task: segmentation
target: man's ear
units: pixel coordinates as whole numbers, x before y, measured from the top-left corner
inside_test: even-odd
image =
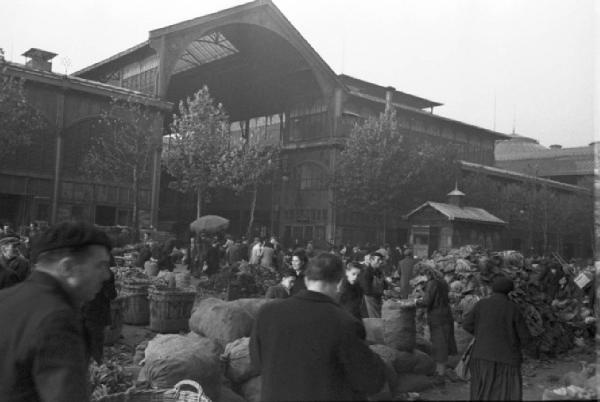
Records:
[[[76,266],[74,258],[70,256],[66,256],[59,260],[57,264],[60,275],[64,277],[69,277],[73,275]]]

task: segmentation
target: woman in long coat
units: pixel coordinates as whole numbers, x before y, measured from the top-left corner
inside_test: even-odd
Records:
[[[465,315],[463,323],[463,328],[475,336],[469,368],[471,373],[470,400],[522,400],[522,384],[521,367],[522,359],[521,348],[530,341],[531,336],[517,305],[508,299],[508,294],[514,287],[512,280],[502,276],[498,276],[492,280],[492,295],[479,301],[470,312]]]
[[[428,278],[423,297],[417,300],[417,306],[426,308],[427,314],[427,320],[430,331],[430,338],[432,345],[432,356],[436,363],[436,374],[443,377],[446,373],[446,365],[449,355],[453,355],[457,353],[457,348],[454,333],[454,323],[448,297],[449,289],[448,285],[437,271],[428,267],[423,273]]]

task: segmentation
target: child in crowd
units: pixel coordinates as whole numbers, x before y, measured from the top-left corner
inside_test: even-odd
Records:
[[[286,298],[290,296],[290,291],[293,286],[296,279],[296,275],[295,271],[289,268],[287,268],[282,271],[282,278],[280,284],[269,287],[266,293],[265,298]]]
[[[345,272],[346,276],[342,281],[340,288],[340,305],[347,311],[358,319],[362,321],[361,312],[361,305],[363,298],[363,291],[357,279],[362,271],[363,266],[360,263],[352,262],[346,266],[346,270]]]

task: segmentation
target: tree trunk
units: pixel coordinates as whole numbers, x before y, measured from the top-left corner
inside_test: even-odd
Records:
[[[382,244],[385,244],[386,242],[386,213],[384,209],[383,216],[383,229]]]
[[[139,241],[140,228],[139,221],[139,207],[138,209],[139,201],[139,193],[138,174],[137,167],[133,167],[133,181],[132,185],[133,197],[132,213],[133,225],[133,238],[135,242]]]
[[[256,208],[257,195],[258,187],[257,183],[254,183],[252,191],[252,200],[251,204],[249,222],[247,230],[247,238],[249,239],[251,238],[252,228],[254,221],[255,208]]]
[[[197,190],[197,219],[201,217],[201,213],[202,197],[201,189],[199,187]]]
[[[543,252],[546,253],[548,252],[548,216],[547,205],[545,202],[543,209],[544,214],[543,221]]]

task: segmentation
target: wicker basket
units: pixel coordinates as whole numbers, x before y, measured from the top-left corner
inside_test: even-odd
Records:
[[[150,315],[148,293],[149,282],[137,282],[133,283],[123,282],[121,288],[121,294],[123,301],[123,322],[127,324],[136,325],[144,325],[148,324]]]
[[[188,323],[196,294],[194,290],[180,289],[159,289],[151,286],[148,291],[150,302],[150,329],[157,332],[164,333],[177,333],[183,330],[188,331]]]
[[[184,380],[179,382],[171,389],[155,389],[143,390],[132,388],[124,392],[104,396],[98,399],[97,402],[212,402],[204,393],[201,386],[197,382],[189,380]],[[185,385],[192,387],[195,391],[180,390]]]

